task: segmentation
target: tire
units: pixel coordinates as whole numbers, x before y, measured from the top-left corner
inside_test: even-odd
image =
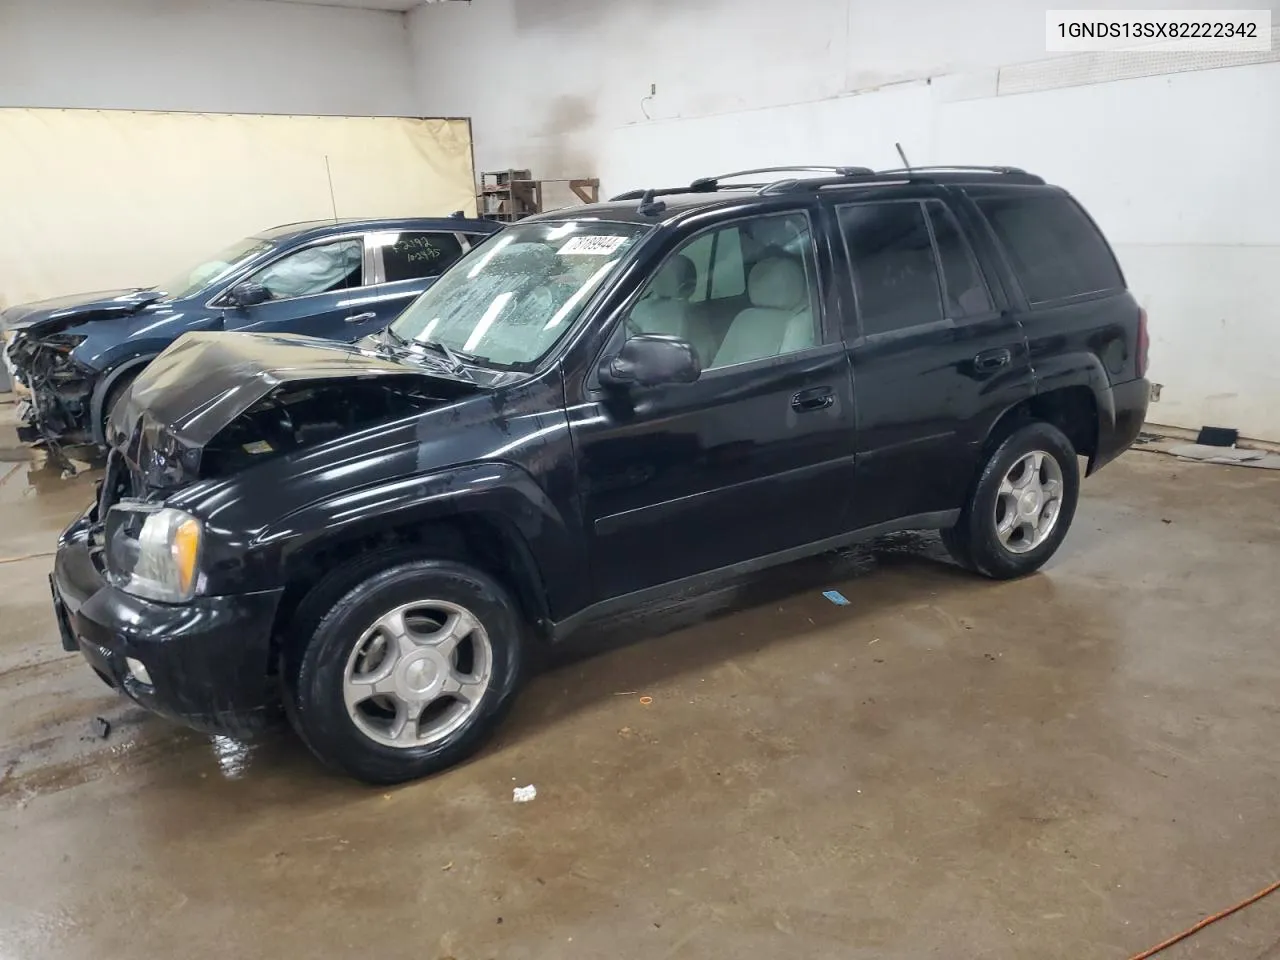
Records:
[[[1033,573],[1052,557],[1066,536],[1077,508],[1080,481],[1078,457],[1070,441],[1059,429],[1045,422],[1033,422],[1013,432],[991,453],[955,526],[942,532],[943,543],[958,564],[993,579],[1012,579]],[[1018,483],[1027,483],[1026,493],[1020,495]],[[1036,454],[1042,454],[1038,471],[1034,468]],[[1002,483],[1011,480],[1008,492],[1002,493]],[[1052,493],[1055,481],[1060,485],[1056,499]]]
[[[284,664],[285,705],[290,722],[309,749],[324,763],[366,783],[386,785],[417,779],[453,766],[475,753],[504,718],[524,677],[525,629],[520,609],[508,591],[488,575],[458,560],[417,560],[394,563],[368,576],[334,602],[305,643],[298,643]],[[437,642],[454,622],[465,625],[452,632],[464,635],[448,653]],[[389,693],[373,693],[373,678],[396,689]],[[408,719],[414,704],[425,704],[420,719]],[[385,618],[398,625],[396,631],[378,625]],[[350,708],[347,697],[366,697]],[[390,639],[398,633],[401,645]]]

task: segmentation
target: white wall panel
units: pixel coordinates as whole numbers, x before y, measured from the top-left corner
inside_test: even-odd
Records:
[[[0,203],[5,228],[0,231],[0,305],[83,291],[154,285],[240,238],[278,224],[328,218],[336,211],[339,217],[446,215],[460,209],[475,213],[468,123],[456,120],[188,114],[105,111],[0,109]]]
[[[1270,288],[1280,244],[1280,182],[1271,171],[1280,152],[1280,66],[1271,55],[1190,56],[1176,72],[1156,54],[1112,59],[1044,54],[1044,3],[1033,0],[905,0],[893,4],[848,0],[661,0],[473,0],[468,4],[431,4],[409,16],[419,92],[434,112],[473,116],[478,168],[529,167],[539,176],[597,175],[605,192],[688,180],[697,175],[778,162],[897,164],[892,142],[901,140],[913,162],[1021,164],[1078,194],[1112,238],[1135,292],[1151,310],[1153,376],[1165,384],[1164,399],[1151,410],[1153,420],[1189,427],[1214,422],[1280,442],[1277,384],[1280,309]],[[1085,0],[1050,7],[1232,9],[1234,0]],[[476,49],[496,51],[480,83],[458,83]],[[1280,18],[1280,0],[1254,2]]]

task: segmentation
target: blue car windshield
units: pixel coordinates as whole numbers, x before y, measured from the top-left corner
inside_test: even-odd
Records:
[[[528,368],[542,358],[572,326],[592,294],[608,280],[629,252],[652,227],[642,224],[582,220],[576,221],[518,223],[508,227],[454,264],[392,323],[391,330],[401,340],[426,344],[442,344],[465,358],[501,367]]]
[[[249,237],[239,241],[212,257],[201,262],[176,276],[169,282],[158,287],[170,299],[181,299],[195,294],[204,288],[225,278],[245,263],[272,248],[273,243],[259,238]]]

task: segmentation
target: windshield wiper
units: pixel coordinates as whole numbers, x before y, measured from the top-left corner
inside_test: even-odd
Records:
[[[457,372],[463,367],[463,361],[460,355],[442,341],[417,341],[417,343],[426,349],[431,349],[443,355],[450,364],[453,372]]]
[[[411,349],[415,347],[433,351],[445,360],[450,373],[471,379],[470,373],[466,368],[467,363],[483,367],[478,358],[470,354],[455,351],[446,344],[440,341],[409,340],[388,326],[384,330],[384,342],[388,337],[398,346]]]

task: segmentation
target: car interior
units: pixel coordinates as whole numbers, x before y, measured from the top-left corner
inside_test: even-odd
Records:
[[[811,347],[818,342],[815,305],[816,273],[808,221],[802,214],[757,218],[697,237],[668,259],[631,312],[627,327],[631,334],[659,334],[682,337],[694,347],[705,370],[782,355]]]

